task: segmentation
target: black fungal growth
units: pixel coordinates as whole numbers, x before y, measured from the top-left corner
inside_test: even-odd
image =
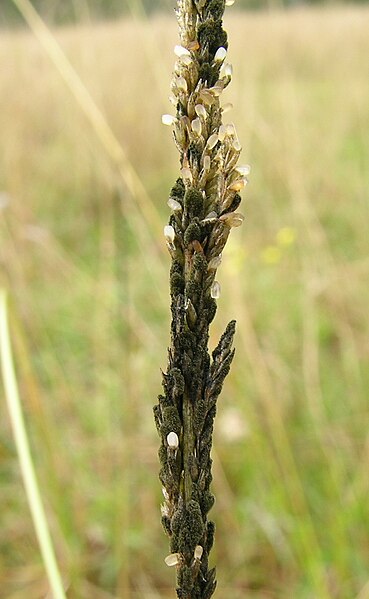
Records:
[[[216,587],[216,568],[209,569],[209,554],[214,542],[215,523],[207,518],[216,500],[211,490],[212,474],[211,446],[218,398],[234,357],[233,340],[235,332],[235,321],[230,322],[211,356],[208,349],[209,327],[216,314],[218,293],[215,277],[232,224],[232,215],[240,203],[238,180],[240,176],[235,169],[239,154],[236,135],[231,132],[217,138],[223,118],[218,95],[230,82],[230,76],[221,74],[221,67],[228,44],[222,21],[225,8],[225,0],[178,0],[177,12],[185,61],[178,61],[171,89],[177,99],[177,111],[174,128],[175,141],[181,156],[181,176],[170,191],[170,202],[173,212],[169,220],[169,232],[166,236],[172,260],[170,271],[171,333],[167,370],[163,375],[163,392],[154,408],[155,423],[161,440],[159,451],[160,477],[163,487],[162,525],[169,538],[171,555],[165,561],[175,566],[177,578],[177,598],[182,599],[210,599]]]

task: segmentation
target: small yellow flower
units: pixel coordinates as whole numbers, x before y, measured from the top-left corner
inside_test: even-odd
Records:
[[[265,247],[261,253],[261,258],[264,263],[271,265],[277,264],[281,261],[282,253],[279,247],[270,245],[272,246],[269,246]]]
[[[296,232],[294,228],[290,227],[283,227],[277,232],[276,239],[278,245],[280,246],[284,246],[286,247],[291,245],[295,243],[296,237]]]

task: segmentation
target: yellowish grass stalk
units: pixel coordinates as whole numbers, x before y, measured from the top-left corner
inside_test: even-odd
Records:
[[[50,30],[35,9],[29,0],[13,0],[14,4],[56,68],[93,128],[102,146],[112,161],[130,192],[136,200],[144,219],[149,221],[151,225],[157,232],[161,231],[161,222],[158,212],[141,181],[139,176],[128,158],[124,148],[113,132],[104,115],[97,105]]]
[[[9,332],[6,294],[5,290],[0,290],[0,350],[1,366],[6,400],[18,456],[20,468],[31,513],[43,560],[54,599],[66,599],[61,576],[56,559],[55,553],[37,480],[32,458],[21,406],[13,359]]]

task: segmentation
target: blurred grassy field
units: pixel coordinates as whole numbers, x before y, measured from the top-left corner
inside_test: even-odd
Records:
[[[369,599],[369,318],[369,230],[369,8],[347,8],[250,14],[226,13],[235,77],[224,101],[234,102],[233,119],[244,145],[243,162],[252,163],[252,178],[243,203],[247,225],[233,233],[220,273],[223,292],[212,334],[213,346],[229,318],[238,318],[237,357],[220,401],[214,453],[214,491],[218,499],[212,514],[218,525],[213,561],[218,565],[218,599]],[[72,599],[161,599],[173,597],[173,573],[163,563],[168,547],[159,522],[160,486],[157,476],[157,438],[150,410],[160,389],[160,367],[165,367],[169,325],[167,272],[170,265],[162,237],[168,191],[178,172],[177,157],[169,130],[161,126],[160,115],[170,110],[167,98],[177,33],[174,18],[157,17],[149,21],[128,21],[52,31],[96,104],[92,104],[75,78],[67,83],[33,34],[25,31],[0,34],[0,248],[1,284],[11,292],[12,336],[22,397],[42,491],[61,568]],[[0,401],[0,596],[5,599],[40,599],[50,596],[22,485],[4,400]]]

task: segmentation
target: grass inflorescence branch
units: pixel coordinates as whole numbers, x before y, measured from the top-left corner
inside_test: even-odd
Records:
[[[155,420],[161,440],[159,455],[161,466],[160,477],[163,487],[162,523],[170,541],[170,553],[165,560],[167,565],[177,567],[177,596],[181,599],[210,599],[216,587],[215,568],[209,570],[209,553],[213,545],[215,525],[207,516],[214,503],[214,497],[210,489],[212,478],[211,445],[217,401],[234,355],[232,347],[236,321],[229,323],[211,357],[208,350],[209,326],[215,316],[221,289],[216,275],[231,228],[242,224],[244,217],[237,210],[241,201],[239,193],[247,184],[248,166],[238,166],[241,147],[233,124],[224,124],[222,118],[229,106],[221,106],[220,97],[232,79],[232,66],[226,62],[228,43],[222,20],[226,4],[232,4],[231,0],[178,0],[177,15],[180,32],[180,43],[174,50],[177,57],[171,87],[171,101],[176,109],[176,115],[162,115],[163,123],[172,126],[175,143],[180,153],[181,173],[170,193],[168,204],[172,212],[164,233],[172,261],[170,272],[171,314],[171,343],[168,352],[168,369],[163,375],[163,393],[154,409]]]

